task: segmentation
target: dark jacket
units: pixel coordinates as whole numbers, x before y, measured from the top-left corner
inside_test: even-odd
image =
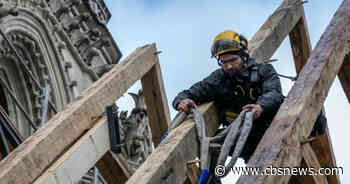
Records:
[[[268,119],[272,119],[283,101],[284,97],[282,93],[280,80],[273,66],[269,64],[258,64],[252,59],[249,58],[247,68],[244,69],[233,78],[226,74],[222,68],[216,70],[203,80],[195,84],[189,89],[183,91],[176,96],[173,102],[173,106],[176,110],[178,105],[183,99],[189,98],[193,100],[197,105],[208,102],[215,100],[214,101],[220,112],[230,111],[238,113],[245,104],[260,104],[263,110],[262,116],[270,115]]]

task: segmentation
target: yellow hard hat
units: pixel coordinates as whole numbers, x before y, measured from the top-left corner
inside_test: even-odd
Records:
[[[225,31],[220,33],[216,36],[213,44],[211,50],[212,57],[216,57],[222,54],[233,51],[237,51],[247,49],[248,45],[248,43],[247,39],[243,36],[232,30],[227,30]]]

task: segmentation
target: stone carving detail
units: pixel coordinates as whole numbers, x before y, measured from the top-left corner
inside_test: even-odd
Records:
[[[127,116],[127,111],[122,111],[119,116],[120,120],[120,125],[121,141],[123,146],[122,153],[126,159],[127,157],[129,168],[133,174],[136,170],[146,159],[153,151],[152,138],[151,130],[149,125],[144,98],[142,90],[139,90],[138,94],[128,93],[132,96],[135,103],[135,107],[129,116]]]
[[[110,69],[115,64],[119,61],[121,54],[118,48],[105,25],[110,17],[110,13],[102,0],[0,0],[0,10],[1,28],[17,49],[23,60],[24,64],[20,63],[14,52],[10,49],[6,42],[0,37],[0,59],[3,63],[0,67],[0,73],[8,82],[18,98],[25,106],[27,113],[38,126],[42,118],[44,97],[39,88],[24,71],[24,66],[28,67],[30,71],[42,87],[49,86],[51,90],[50,94],[51,100],[59,111],[84,89]],[[130,116],[125,116],[122,124],[125,146],[123,153],[129,160],[130,168],[137,168],[145,159],[152,150],[151,134],[145,112],[145,106],[136,105]],[[26,137],[32,133],[31,127],[26,124],[25,119],[10,100],[8,104],[10,118],[16,121],[21,133]],[[48,120],[54,114],[49,107]],[[144,97],[134,97],[135,101]],[[91,77],[87,81],[86,77]],[[134,109],[143,109],[139,111]],[[140,140],[143,135],[144,139]]]
[[[79,23],[86,22],[90,20],[90,18],[91,18],[89,13],[85,12],[86,13],[82,13],[79,18]]]
[[[100,23],[104,25],[106,25],[106,24],[108,20],[108,16],[102,5],[101,5],[99,0],[87,0],[87,3],[89,8],[93,14],[95,19]]]
[[[9,15],[16,16],[18,15],[18,10],[17,8],[13,8],[5,7],[3,3],[0,2],[0,18],[2,18]]]
[[[17,49],[17,52],[20,54],[24,61],[26,66],[30,69],[31,72],[41,85],[43,87],[47,86],[52,87],[52,83],[46,63],[42,57],[41,53],[40,48],[37,44],[32,38],[25,34],[20,32],[11,32],[7,36]],[[34,120],[39,126],[42,118],[43,97],[40,90],[29,77],[25,77],[24,79],[27,86],[28,91],[30,95]],[[0,58],[10,58],[19,63],[18,59],[9,47],[7,43],[3,39],[0,45],[1,45],[0,52]]]
[[[44,0],[2,0],[1,3],[2,4],[6,4],[4,5],[13,7],[14,6],[24,8],[29,8],[33,9],[42,8],[46,6],[46,2],[45,4]]]
[[[62,15],[68,13],[69,11],[69,7],[70,6],[66,5],[63,4],[55,13],[56,17],[60,20]]]

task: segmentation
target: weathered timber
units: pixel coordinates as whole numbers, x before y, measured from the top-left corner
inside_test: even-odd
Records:
[[[324,168],[336,168],[336,162],[331,142],[329,134],[328,127],[327,130],[325,134],[320,136],[314,137],[316,138],[314,141],[310,142],[311,146],[313,149],[318,158],[320,165]],[[327,175],[328,184],[340,184],[339,175]],[[328,146],[323,146],[325,145],[330,145]]]
[[[321,169],[321,166],[316,155],[311,146],[309,143],[308,143],[301,145],[302,150],[302,154],[303,158],[304,159],[308,169],[314,169],[313,172],[316,173]],[[328,184],[327,179],[328,178],[324,175],[313,174],[311,175],[307,175],[313,178],[315,184]]]
[[[126,58],[122,64],[116,66],[86,90],[82,94],[77,100],[64,110],[55,115],[51,120],[38,131],[23,143],[13,152],[0,163],[0,180],[5,183],[20,183],[24,184],[31,183],[51,165],[57,157],[63,153],[65,149],[69,148],[75,141],[94,125],[94,121],[104,112],[106,106],[112,104],[116,100],[133,84],[152,68],[156,61],[154,53],[157,51],[154,44],[139,48]]]
[[[312,184],[329,184],[325,175],[320,175],[317,173],[319,169],[323,168],[319,161],[318,162],[318,157],[311,146],[310,147],[310,143],[305,143],[307,144],[303,144],[301,149],[303,157],[303,158],[299,167],[298,165],[298,170],[301,171],[298,175],[294,175],[290,178],[289,183],[290,184],[301,184],[305,183]],[[312,142],[315,141],[314,139]],[[298,173],[293,173],[296,174]]]
[[[290,42],[290,44],[292,48],[293,55],[295,67],[296,68],[296,72],[298,75],[302,68],[306,63],[308,59],[311,54],[312,50],[311,42],[307,25],[304,9],[303,5],[301,8],[302,10],[302,15],[297,23],[293,29],[289,34]]]
[[[107,151],[103,157],[96,163],[96,165],[99,170],[101,174],[108,183],[118,184],[122,184],[126,182],[129,177],[131,176],[131,172],[127,169],[127,162],[126,158],[122,157],[122,155],[117,155],[110,151]]]
[[[104,178],[109,183],[124,183],[130,177],[130,173],[125,169],[124,165],[118,157],[109,151],[110,147],[108,125],[107,121],[104,117],[86,133],[73,145],[34,182],[35,184],[44,183],[50,184],[71,183],[77,183],[86,172],[96,164]]]
[[[97,122],[95,126],[91,129],[82,137],[75,143],[53,164],[34,182],[35,184],[44,183],[50,184],[71,183],[77,183],[80,179],[89,169],[93,167],[96,162],[110,149],[110,146],[108,130],[108,125],[105,117]]]
[[[191,184],[197,184],[200,178],[200,170],[198,166],[196,165],[197,163],[195,162],[193,163],[187,163],[187,177],[190,181]],[[187,182],[187,179],[186,180]]]
[[[288,183],[291,184],[305,184],[303,183],[312,184],[316,184],[316,183],[313,177],[308,175],[296,175],[291,177]],[[297,168],[306,168],[308,167],[306,163],[304,157],[301,162],[299,167]]]
[[[249,44],[250,56],[257,59],[257,62],[261,63],[266,60],[269,60],[270,58],[280,45],[284,39],[289,33],[297,23],[302,15],[302,7],[300,4],[300,0],[284,0],[280,6],[276,10],[260,28],[250,41]],[[265,47],[260,47],[263,45]]]
[[[183,183],[186,172],[185,166],[187,161],[192,160],[198,153],[198,144],[195,138],[194,122],[192,121],[188,123],[192,125],[189,127],[183,125],[169,135],[174,135],[163,141],[150,156],[146,161],[134,174],[127,182],[129,184],[135,184],[139,181],[144,181],[145,184],[150,183],[161,183],[165,182],[172,183]],[[282,4],[270,17],[255,35],[249,43],[252,56],[258,57],[257,63],[270,58],[277,49],[284,39],[293,28],[301,16],[300,6],[294,6],[299,1],[293,0],[285,0]],[[200,111],[205,118],[210,118],[205,120],[207,126],[207,130],[214,131],[217,129],[217,114],[212,112],[216,110],[212,103],[206,105],[206,111]],[[170,145],[171,139],[177,140],[177,142]],[[212,137],[213,133],[207,135]]]
[[[338,75],[339,79],[349,103],[350,103],[350,70],[350,55],[347,55],[342,66],[339,71]]]
[[[155,183],[182,183],[185,181],[186,173],[186,162],[194,159],[198,155],[199,147],[197,140],[194,120],[191,118],[185,121],[177,128],[170,132],[167,138],[161,142],[155,150],[132,176],[127,182],[127,184],[138,184],[141,180],[143,184]],[[212,136],[218,127],[217,113],[212,103],[204,104],[199,107],[199,111],[203,114],[207,128],[207,135]]]
[[[168,103],[164,87],[164,85],[160,65],[158,61],[158,55],[155,57],[157,61],[150,71],[141,79],[144,94],[145,98],[145,102],[147,106],[147,113],[152,133],[152,138],[155,148],[160,142],[162,135],[167,132],[170,121],[170,116]]]
[[[299,74],[302,68],[306,63],[312,51],[311,41],[309,35],[304,9],[302,6],[302,16],[291,32],[289,34],[290,41],[292,49],[295,67],[296,69],[296,73]],[[313,180],[313,176],[309,175],[304,176],[292,176],[292,177],[289,183],[292,184],[302,183],[308,181],[307,183],[309,183]],[[323,144],[324,149],[331,150],[330,152],[321,153],[323,154],[328,153],[327,157],[332,158],[333,156],[333,159],[326,159],[327,161],[335,160],[334,157],[333,151],[332,151],[330,142],[327,144]],[[337,181],[333,183],[339,183],[338,175],[333,175],[327,178],[329,184],[331,184],[331,181]],[[335,167],[335,162],[333,163],[327,163],[327,165],[332,165],[332,167]],[[325,135],[329,136],[328,129],[326,129]],[[322,114],[325,115],[323,107]],[[318,156],[318,153],[317,156],[320,159],[325,159],[323,158]],[[296,177],[299,177],[299,179],[292,179]],[[321,165],[322,167],[326,167],[326,165]],[[322,136],[318,136],[317,138],[324,137]],[[305,159],[301,163],[305,163]],[[320,163],[325,163],[320,160]],[[304,167],[309,167],[308,165]],[[312,143],[311,146],[312,148]]]
[[[317,117],[321,109],[330,87],[343,62],[345,55],[349,53],[350,49],[348,39],[350,35],[350,0],[345,0],[338,9],[329,25],[316,46],[311,56],[301,72],[298,79],[295,83],[274,119],[270,127],[265,134],[262,140],[250,161],[249,160],[248,166],[264,168],[271,166],[278,167],[294,167],[298,166],[302,158],[300,141],[304,140],[310,133]],[[287,183],[291,176],[271,176],[263,175],[261,176],[242,176],[237,183]]]
[[[187,177],[186,178],[183,184],[193,184],[191,180]]]

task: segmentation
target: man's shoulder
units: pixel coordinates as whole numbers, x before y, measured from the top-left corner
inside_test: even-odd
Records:
[[[224,71],[222,69],[218,69],[214,71],[209,75],[209,76],[204,79],[206,81],[213,84],[218,84],[222,81],[225,76]]]
[[[219,68],[220,69],[217,69],[210,74],[209,76],[218,77],[223,77],[224,76],[224,72],[223,69]]]
[[[275,69],[272,64],[259,64],[259,73],[264,74],[262,75],[267,74],[272,72],[276,72]]]

